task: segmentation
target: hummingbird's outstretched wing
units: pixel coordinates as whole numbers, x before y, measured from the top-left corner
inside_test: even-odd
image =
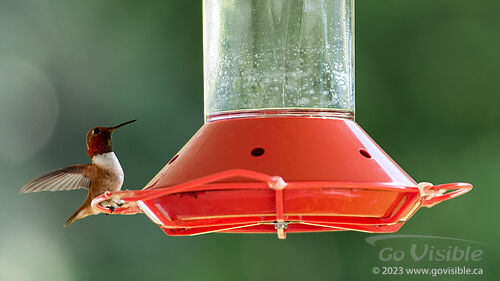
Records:
[[[90,164],[84,164],[78,165],[71,166],[50,172],[34,179],[25,184],[21,189],[19,193],[27,193],[45,191],[54,191],[71,190],[83,188],[89,189],[90,185],[92,172],[97,168]]]

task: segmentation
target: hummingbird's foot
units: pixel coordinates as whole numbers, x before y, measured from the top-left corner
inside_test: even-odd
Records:
[[[115,200],[109,199],[101,202],[100,203],[101,206],[110,210],[109,213],[105,213],[107,214],[111,214],[114,213],[115,209],[119,208],[119,207],[124,204],[117,203]]]

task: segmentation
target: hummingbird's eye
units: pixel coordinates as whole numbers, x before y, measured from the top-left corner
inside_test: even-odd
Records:
[[[93,134],[99,134],[100,130],[97,128],[96,128],[93,130]]]

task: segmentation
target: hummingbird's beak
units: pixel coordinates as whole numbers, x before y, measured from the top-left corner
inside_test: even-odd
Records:
[[[115,126],[110,128],[110,129],[114,131],[114,130],[123,126],[134,122],[138,120],[133,119],[135,120],[128,121]]]

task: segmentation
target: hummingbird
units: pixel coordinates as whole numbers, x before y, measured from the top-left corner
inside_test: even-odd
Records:
[[[75,165],[56,170],[40,176],[26,183],[20,190],[20,194],[27,193],[45,191],[57,191],[81,189],[88,189],[88,195],[83,203],[66,222],[63,226],[66,226],[77,220],[100,213],[91,207],[92,200],[107,191],[113,192],[121,189],[124,178],[124,172],[112,148],[112,133],[118,128],[136,121],[132,120],[112,127],[94,127],[87,132],[86,139],[88,154],[92,163]],[[113,206],[109,207],[113,210]]]

